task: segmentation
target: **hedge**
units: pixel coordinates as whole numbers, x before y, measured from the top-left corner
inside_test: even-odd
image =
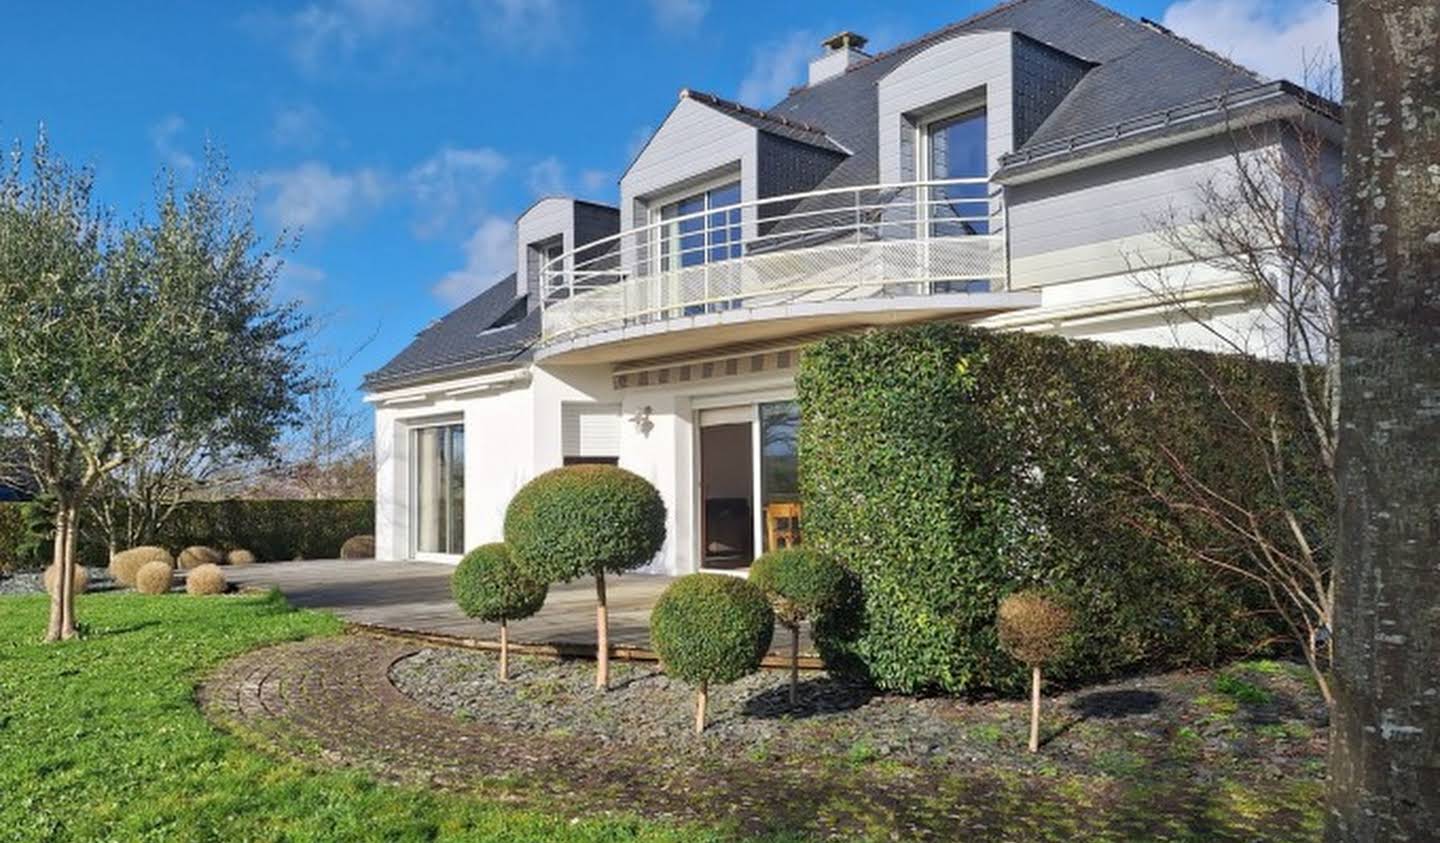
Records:
[[[175,551],[194,545],[208,545],[223,550],[242,548],[252,551],[262,561],[280,561],[298,558],[335,558],[347,537],[374,532],[374,501],[360,499],[352,500],[233,500],[183,503],[160,536],[150,542]],[[18,503],[0,503],[0,573],[17,568],[15,549],[25,536]],[[85,535],[77,548],[77,559],[83,564],[103,567],[108,561],[108,550],[90,534]]]
[[[1024,671],[998,649],[994,620],[1000,599],[1024,588],[1043,588],[1076,613],[1072,645],[1053,669],[1058,680],[1093,681],[1137,669],[1211,664],[1269,639],[1272,624],[1254,587],[1187,556],[1182,547],[1203,545],[1236,555],[1244,551],[1200,521],[1180,519],[1150,493],[1174,483],[1162,448],[1168,448],[1206,483],[1262,507],[1273,496],[1252,446],[1214,390],[1254,405],[1243,410],[1271,412],[1298,437],[1302,429],[1291,368],[1218,355],[1081,342],[1017,333],[993,334],[954,325],[934,325],[827,339],[806,350],[796,381],[802,416],[799,446],[807,541],[852,569],[862,585],[854,613],[825,620],[816,640],[833,667],[861,671],[882,688],[904,692],[1023,688]],[[1292,456],[1291,472],[1306,479],[1296,505],[1310,508],[1309,523],[1326,524],[1331,500],[1320,469],[1300,448]]]

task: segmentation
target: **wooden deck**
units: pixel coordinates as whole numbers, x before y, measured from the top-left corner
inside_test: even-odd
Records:
[[[351,624],[374,631],[445,645],[490,649],[498,645],[498,626],[469,619],[458,610],[450,594],[451,565],[415,561],[393,562],[366,560],[308,560],[226,568],[227,579],[236,585],[251,588],[278,587],[294,605],[331,611]],[[586,579],[552,586],[544,608],[534,617],[510,623],[511,643],[521,652],[592,657],[596,641],[594,581]],[[649,614],[651,606],[674,577],[637,574],[606,578],[613,658],[655,659],[649,640]],[[771,665],[788,664],[789,631],[778,627],[772,645]],[[804,667],[820,666],[806,629],[801,640]]]

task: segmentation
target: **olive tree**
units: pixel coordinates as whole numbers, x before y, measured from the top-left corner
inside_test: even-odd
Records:
[[[307,387],[302,332],[307,323],[294,304],[276,304],[272,297],[282,243],[263,244],[244,201],[234,198],[223,161],[212,153],[191,185],[181,186],[171,177],[160,178],[152,207],[122,220],[95,201],[91,170],[72,167],[55,156],[42,132],[28,155],[17,145],[0,177],[0,427],[23,445],[25,466],[38,488],[55,500],[54,563],[64,572],[52,601],[46,641],[75,636],[72,580],[79,513],[99,486],[159,438],[195,439],[207,436],[239,455],[265,456],[296,412],[296,396]]]
[[[617,467],[604,465],[579,465],[555,469],[538,476],[519,490],[507,508],[504,526],[505,543],[522,567],[545,582],[561,582],[588,575],[594,577],[597,601],[597,688],[608,688],[608,617],[605,574],[619,574],[648,564],[660,550],[665,538],[666,509],[657,489],[647,480]]]

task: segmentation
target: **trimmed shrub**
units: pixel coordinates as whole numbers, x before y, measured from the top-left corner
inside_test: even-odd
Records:
[[[154,595],[169,593],[173,586],[173,568],[167,561],[149,561],[139,568],[135,576],[135,590],[141,594]]]
[[[1167,454],[1184,461],[1196,478],[1229,496],[1265,507],[1274,497],[1259,455],[1246,451],[1256,440],[1238,431],[1234,414],[1216,399],[1215,384],[1255,405],[1245,411],[1295,431],[1305,430],[1291,368],[1220,355],[1072,341],[1023,333],[992,334],[956,325],[931,325],[826,339],[806,349],[796,381],[801,411],[799,454],[808,543],[855,572],[862,587],[856,614],[826,617],[815,632],[828,666],[858,670],[880,687],[892,691],[1021,690],[1026,672],[1000,651],[994,620],[1000,595],[1039,586],[1076,610],[1076,632],[1052,673],[1073,681],[1095,681],[1140,668],[1162,669],[1218,662],[1272,638],[1265,597],[1257,588],[1186,555],[1184,545],[1237,555],[1245,551],[1198,519],[1178,517],[1154,492],[1173,480]],[[1323,526],[1333,502],[1321,468],[1296,455],[1286,471],[1308,485],[1295,489]],[[1314,546],[1329,547],[1329,536],[1315,535]]]
[[[577,465],[546,471],[522,487],[508,505],[504,526],[505,541],[516,560],[533,576],[549,582],[561,582],[588,574],[594,576],[599,607],[597,615],[597,687],[608,686],[608,625],[604,579],[606,572],[617,574],[648,564],[664,544],[666,510],[659,492],[649,481],[619,467],[604,465]]]
[[[185,548],[178,555],[176,559],[178,567],[182,570],[188,571],[204,565],[218,565],[225,560],[219,551],[207,546],[197,545]]]
[[[772,641],[775,618],[774,612],[764,593],[748,581],[720,574],[699,573],[686,576],[671,584],[661,595],[651,612],[651,639],[666,673],[697,686],[696,733],[703,731],[705,724],[705,709],[709,685],[729,683],[757,671]]]
[[[75,594],[80,594],[88,591],[89,579],[88,571],[84,566],[76,564],[72,573],[72,589]],[[53,564],[44,570],[42,578],[44,588],[47,593],[54,595],[61,581],[59,568]]]
[[[180,505],[164,529],[149,542],[168,547],[210,546],[220,548],[246,548],[263,560],[338,558],[342,544],[351,536],[374,533],[374,500],[244,500],[186,502]],[[0,571],[18,568],[38,570],[49,564],[49,558],[33,563],[19,557],[17,549],[28,540],[22,517],[23,503],[0,502]],[[111,554],[94,530],[84,529],[78,541],[76,559],[101,565]]]
[[[803,621],[817,619],[822,613],[843,605],[851,581],[843,568],[822,554],[807,548],[784,548],[767,553],[751,563],[748,579],[768,597],[779,621],[789,629],[791,636],[791,671],[789,695],[791,705],[796,704],[798,695],[799,652],[800,627]]]
[[[257,560],[255,556],[251,551],[242,548],[238,548],[230,551],[226,554],[225,563],[231,566],[246,566],[255,564]]]
[[[1001,601],[997,615],[997,629],[1000,645],[1005,652],[1031,669],[1031,719],[1028,748],[1031,753],[1038,753],[1042,672],[1042,667],[1056,658],[1060,653],[1071,630],[1072,620],[1070,612],[1038,592],[1029,591],[1010,595]]]
[[[375,539],[373,535],[358,535],[348,538],[342,545],[338,557],[345,560],[364,559],[374,559],[376,555],[375,546]]]
[[[187,573],[185,580],[185,587],[188,594],[195,595],[212,595],[224,593],[227,587],[226,579],[222,570],[217,564],[207,563],[194,568]]]
[[[108,569],[113,579],[122,585],[132,587],[136,586],[138,573],[141,568],[152,562],[160,562],[171,568],[175,563],[168,551],[163,548],[154,546],[141,546],[114,554]]]
[[[997,630],[1000,646],[1010,656],[1028,667],[1043,666],[1058,657],[1072,628],[1071,612],[1037,592],[1027,591],[1010,595],[1001,601],[997,617]]]
[[[467,616],[500,624],[500,653],[499,676],[501,681],[508,681],[508,622],[532,616],[542,608],[548,592],[548,584],[530,576],[512,558],[507,547],[501,543],[481,545],[467,554],[456,568],[451,580],[452,592],[458,605]]]

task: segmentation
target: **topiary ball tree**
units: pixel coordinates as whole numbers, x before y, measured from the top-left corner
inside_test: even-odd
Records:
[[[673,583],[664,591],[652,610],[650,625],[652,643],[666,672],[697,687],[695,730],[698,735],[705,729],[709,685],[729,683],[757,671],[773,637],[775,614],[765,594],[748,581],[726,575],[701,573],[686,576]]]
[[[532,616],[542,608],[548,592],[547,581],[534,578],[514,560],[506,545],[502,543],[492,543],[475,548],[463,558],[452,576],[452,593],[461,610],[468,616],[487,622],[498,622],[500,627],[499,679],[502,683],[508,681],[508,622]]]
[[[1031,723],[1029,739],[1029,751],[1038,753],[1041,685],[1041,668],[1056,658],[1064,648],[1066,639],[1072,628],[1072,616],[1067,609],[1038,592],[1022,591],[1004,598],[1000,603],[997,621],[997,632],[1001,648],[1018,661],[1030,667],[1032,672],[1031,705]]]
[[[798,689],[799,639],[801,624],[807,620],[812,620],[844,600],[848,582],[844,569],[820,552],[799,547],[779,549],[768,553],[753,562],[749,571],[749,580],[767,596],[773,606],[776,617],[791,632],[789,701],[791,705],[796,705]]]
[[[531,576],[553,583],[588,575],[594,576],[597,600],[597,688],[608,688],[608,615],[604,575],[618,574],[644,566],[654,558],[664,544],[666,510],[659,491],[648,481],[628,471],[609,465],[577,465],[547,471],[523,486],[508,505],[503,535],[513,557]]]

